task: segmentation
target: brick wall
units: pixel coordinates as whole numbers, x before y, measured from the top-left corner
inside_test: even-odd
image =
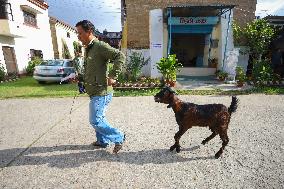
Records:
[[[127,11],[127,23],[128,27],[127,34],[127,47],[130,48],[141,49],[145,49],[149,48],[149,10],[160,8],[165,8],[170,5],[186,4],[203,5],[217,4],[236,5],[239,9],[234,9],[234,20],[241,25],[244,25],[249,22],[253,20],[255,16],[256,4],[256,0],[125,0]],[[251,12],[240,11],[240,9],[247,10]]]

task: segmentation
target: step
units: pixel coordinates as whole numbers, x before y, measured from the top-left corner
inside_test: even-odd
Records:
[[[215,75],[216,69],[217,68],[196,67],[189,67],[187,68],[181,68],[181,71],[177,73],[177,75],[188,76],[211,76]]]

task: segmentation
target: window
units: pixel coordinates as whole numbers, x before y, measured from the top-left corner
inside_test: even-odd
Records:
[[[73,61],[69,61],[67,62],[66,63],[66,67],[73,67]]]
[[[13,15],[11,7],[11,6],[10,2],[9,4],[7,0],[0,0],[0,19],[8,19],[13,21]]]
[[[43,55],[41,50],[30,49],[31,60],[32,59],[35,57],[43,58]]]
[[[61,60],[47,60],[43,61],[40,65],[51,66],[63,66],[64,62]]]
[[[70,38],[70,34],[71,33],[67,32],[67,37]]]
[[[23,11],[24,21],[24,23],[32,26],[37,26],[37,24],[36,15],[29,12]]]

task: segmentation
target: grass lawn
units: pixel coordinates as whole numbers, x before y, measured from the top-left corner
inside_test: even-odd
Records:
[[[0,98],[14,98],[25,97],[23,98],[30,97],[58,97],[73,96],[76,94],[77,86],[74,84],[63,84],[61,85],[56,83],[40,84],[34,79],[31,77],[25,77],[13,82],[3,83],[0,84]]]
[[[7,83],[0,83],[0,99],[15,98],[43,97],[72,97],[76,94],[78,94],[77,85],[73,83],[74,84],[63,84],[61,85],[56,83],[44,84],[39,84],[31,77],[25,77],[16,81]],[[210,90],[204,90],[200,91],[194,90],[177,90],[178,95],[233,95],[233,94],[237,95],[258,93],[269,94],[284,94],[284,88],[276,87],[264,87],[262,88],[256,88],[244,91],[232,91]],[[134,89],[131,90],[127,89],[120,89],[115,91],[114,96],[151,96],[157,93],[160,89],[138,89],[140,90]],[[87,96],[86,94],[81,96]]]

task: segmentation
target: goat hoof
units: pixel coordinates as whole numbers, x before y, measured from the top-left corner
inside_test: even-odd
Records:
[[[180,151],[180,147],[177,147],[176,150],[177,153],[180,153],[181,149]]]
[[[204,139],[201,144],[204,145],[206,144],[206,141]]]
[[[174,145],[170,147],[170,151],[173,151],[176,147],[176,145]]]

